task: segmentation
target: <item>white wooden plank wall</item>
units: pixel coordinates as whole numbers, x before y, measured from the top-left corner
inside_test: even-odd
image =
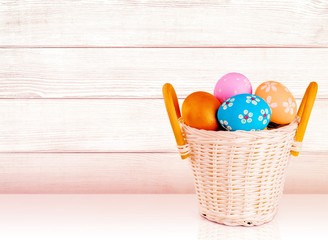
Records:
[[[319,93],[304,142],[303,152],[300,157],[291,159],[285,190],[289,193],[328,193],[328,130],[326,121],[328,109],[328,2],[311,0],[301,1],[213,1],[62,1],[38,0],[20,1],[0,0],[0,193],[194,193],[192,176],[188,163],[179,159],[163,104],[160,87],[166,82],[170,82],[175,86],[181,102],[187,94],[197,90],[212,91],[216,81],[221,75],[231,71],[238,71],[248,76],[255,87],[265,80],[273,79],[284,83],[294,94],[299,102],[309,81],[319,82]]]

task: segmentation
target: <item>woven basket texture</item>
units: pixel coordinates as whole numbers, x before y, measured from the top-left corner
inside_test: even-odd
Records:
[[[199,130],[188,126],[184,124],[182,119],[180,119],[182,130],[188,144],[179,149],[181,154],[191,153],[189,160],[193,172],[195,189],[198,198],[200,214],[208,220],[227,225],[234,225],[253,226],[262,224],[272,220],[277,211],[278,205],[283,192],[286,171],[290,156],[290,152],[294,145],[294,138],[296,130],[298,126],[298,121],[294,121],[288,125],[276,129],[259,131],[213,131]]]

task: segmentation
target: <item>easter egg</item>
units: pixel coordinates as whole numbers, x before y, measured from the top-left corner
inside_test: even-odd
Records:
[[[270,121],[271,114],[271,110],[269,106],[264,99],[255,95],[251,94],[238,94],[224,101],[221,105],[217,113],[217,117],[221,125],[227,130],[231,131],[240,130],[251,131],[258,130],[262,130],[266,128]]]
[[[199,91],[191,94],[187,96],[182,105],[182,116],[184,121],[186,125],[199,129],[210,130],[217,130],[219,126],[216,116],[217,111],[220,106],[220,102],[211,94],[206,92]]]
[[[239,73],[232,72],[225,75],[220,78],[217,82],[214,90],[214,94],[217,99],[221,102],[222,102],[231,97],[238,94],[247,93],[251,94],[252,92],[252,87],[250,82],[248,78],[245,76]]]
[[[263,98],[269,105],[272,110],[272,114],[271,121],[278,124],[287,124],[291,122],[295,119],[297,112],[297,105],[295,99],[290,91],[282,84],[278,82],[274,81],[267,81],[258,86],[256,90],[255,94]]]

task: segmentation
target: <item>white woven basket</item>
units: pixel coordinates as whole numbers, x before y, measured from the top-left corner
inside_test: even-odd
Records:
[[[192,168],[196,193],[198,198],[200,214],[208,220],[227,225],[234,225],[253,226],[262,224],[272,220],[277,211],[280,199],[283,193],[286,171],[291,153],[297,157],[314,102],[317,90],[317,83],[310,83],[305,94],[298,112],[298,116],[291,124],[275,129],[259,131],[215,131],[199,130],[188,126],[183,123],[176,94],[172,85],[166,83],[163,88],[164,99],[171,124],[177,142],[179,153],[183,159],[189,159]]]
[[[209,220],[228,225],[247,225],[245,226],[257,225],[271,221],[277,210],[278,204],[283,192],[286,171],[290,153],[294,144],[294,138],[298,123],[295,121],[288,125],[274,130],[250,132],[242,131],[228,132],[199,130],[182,124],[183,131],[188,144],[181,148],[190,153],[189,157],[194,177],[194,182],[200,208],[201,215]],[[180,152],[185,155],[187,152]]]

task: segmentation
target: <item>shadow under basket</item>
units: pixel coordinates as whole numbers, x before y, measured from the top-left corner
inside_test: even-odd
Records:
[[[189,160],[194,176],[194,183],[199,205],[200,215],[211,221],[227,225],[256,226],[271,221],[277,212],[278,207],[283,191],[287,167],[291,154],[297,157],[315,99],[318,84],[311,82],[304,96],[296,118],[292,123],[275,129],[259,131],[213,131],[201,130],[185,125],[181,116],[177,97],[173,87],[170,83],[163,86],[163,93],[167,111],[176,140],[181,158]]]

